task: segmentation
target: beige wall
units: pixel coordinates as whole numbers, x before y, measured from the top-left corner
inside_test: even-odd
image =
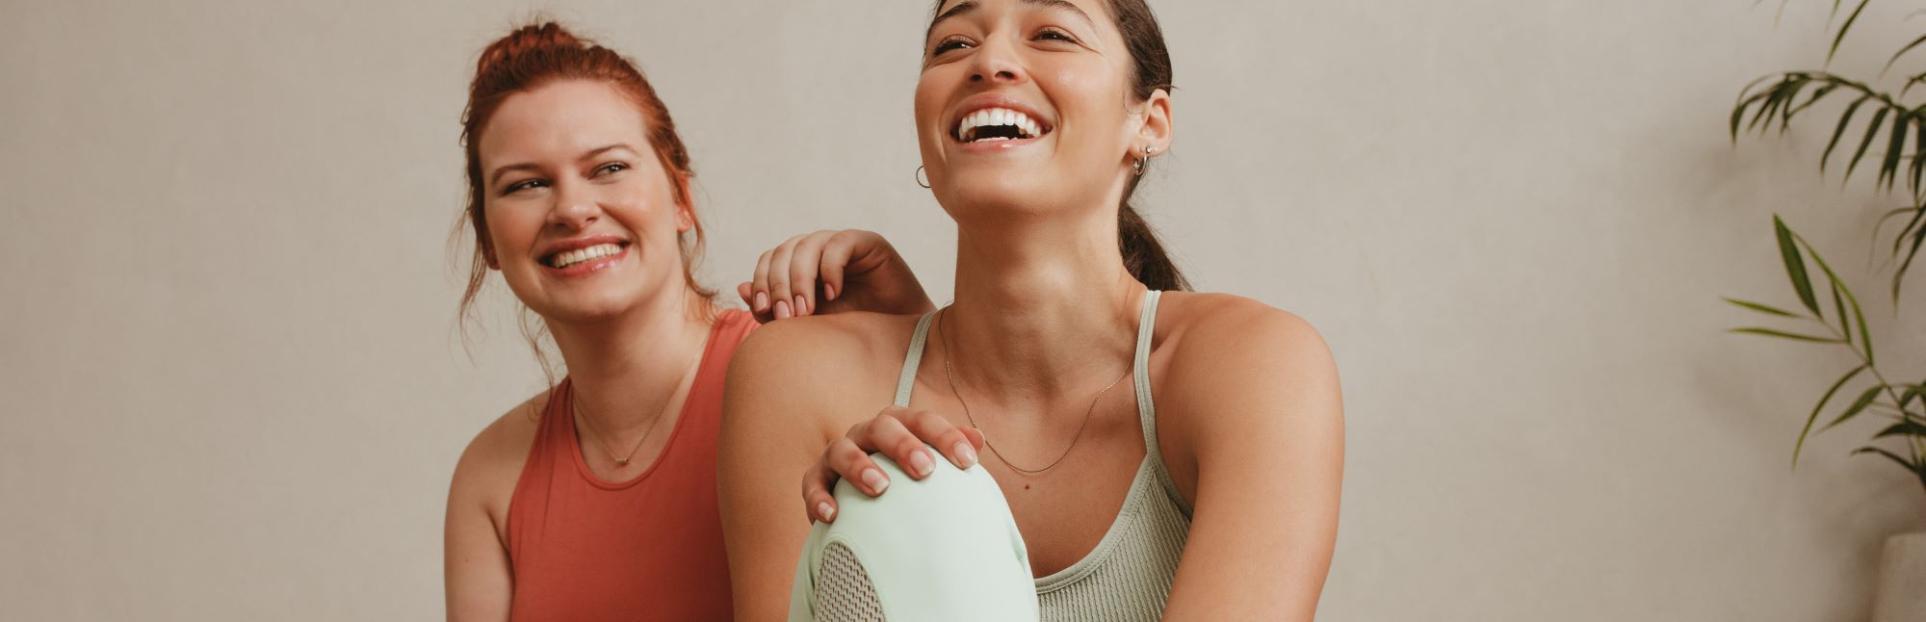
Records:
[[[446,482],[461,446],[491,417],[537,388],[541,379],[508,321],[505,287],[491,290],[489,330],[467,356],[452,323],[458,284],[443,242],[462,197],[457,120],[474,54],[518,18],[544,9],[638,58],[666,97],[695,155],[712,233],[708,281],[732,285],[762,248],[805,228],[865,226],[896,239],[940,300],[949,287],[951,225],[911,180],[916,156],[908,115],[925,2],[908,0],[521,3],[219,3],[8,2],[0,14],[0,534],[0,618],[26,620],[432,619],[440,615],[440,522]],[[1860,276],[1869,196],[1813,177],[1819,130],[1730,147],[1721,123],[1738,86],[1769,70],[1819,64],[1825,2],[1796,0],[1775,30],[1772,1],[1314,2],[1157,1],[1176,58],[1178,142],[1147,185],[1144,203],[1201,287],[1247,294],[1309,317],[1333,343],[1348,395],[1349,463],[1341,537],[1322,612],[1331,620],[1816,620],[1864,615],[1872,558],[1883,535],[1920,525],[1926,502],[1895,468],[1845,456],[1864,429],[1820,437],[1799,472],[1786,467],[1799,416],[1842,354],[1720,335],[1744,316],[1717,303],[1720,293],[1789,301],[1776,267],[1767,214],[1780,211]],[[1899,20],[1911,3],[1878,3],[1839,67],[1871,71],[1918,27]]]

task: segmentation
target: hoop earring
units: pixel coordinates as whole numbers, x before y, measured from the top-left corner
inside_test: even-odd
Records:
[[[924,166],[919,165],[914,174],[917,185],[928,190],[932,187],[927,180],[926,172]]]
[[[1153,147],[1146,145],[1142,150],[1143,155],[1141,158],[1133,159],[1133,171],[1135,175],[1139,176],[1143,175],[1147,167],[1147,163],[1154,151]]]

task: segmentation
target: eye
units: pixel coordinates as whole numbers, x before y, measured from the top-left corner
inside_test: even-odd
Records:
[[[1034,38],[1038,40],[1051,40],[1069,43],[1077,43],[1076,39],[1063,30],[1053,27],[1047,27],[1037,32]]]
[[[513,194],[523,190],[546,186],[547,181],[539,179],[529,179],[508,185],[502,189],[500,194],[505,195]]]
[[[960,37],[950,37],[938,42],[931,50],[931,55],[934,56],[943,54],[949,51],[966,48],[971,45],[968,41]]]
[[[628,169],[630,166],[622,162],[609,162],[597,167],[593,172],[593,176],[598,177],[623,171]]]

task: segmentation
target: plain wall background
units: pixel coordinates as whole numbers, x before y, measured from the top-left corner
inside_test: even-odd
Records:
[[[949,292],[953,226],[911,178],[917,159],[909,106],[928,3],[920,0],[640,2],[6,2],[0,14],[0,618],[26,620],[436,619],[442,614],[440,534],[445,489],[459,450],[487,421],[541,387],[541,377],[512,325],[511,296],[495,281],[470,355],[453,322],[460,283],[446,241],[464,196],[457,122],[476,53],[520,19],[543,12],[636,58],[667,100],[695,157],[711,241],[706,280],[728,290],[751,269],[756,253],[793,233],[826,227],[868,227],[895,239],[940,303]],[[1332,343],[1345,381],[1349,450],[1341,535],[1321,611],[1327,620],[1845,620],[1865,615],[1877,546],[1887,534],[1921,527],[1926,498],[1896,467],[1843,454],[1871,434],[1864,425],[1818,437],[1796,473],[1786,464],[1804,410],[1847,361],[1846,353],[1721,334],[1752,318],[1717,301],[1722,294],[1789,303],[1768,217],[1780,211],[1855,277],[1891,355],[1919,348],[1920,323],[1894,322],[1864,242],[1879,200],[1813,170],[1830,122],[1817,115],[1784,140],[1727,141],[1724,118],[1741,84],[1773,70],[1819,66],[1827,1],[1793,0],[1775,27],[1775,2],[1729,1],[1306,2],[1154,1],[1175,56],[1177,141],[1151,174],[1139,201],[1201,288],[1241,293],[1305,315]],[[1919,30],[1910,3],[1874,3],[1835,67],[1866,76]]]

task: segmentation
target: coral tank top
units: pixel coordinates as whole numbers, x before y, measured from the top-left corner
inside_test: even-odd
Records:
[[[717,498],[717,447],[725,373],[736,346],[758,325],[749,313],[730,309],[717,318],[688,394],[664,450],[644,472],[629,481],[609,482],[595,476],[584,461],[573,422],[572,383],[565,378],[552,392],[510,503],[507,531],[514,585],[511,612],[512,620],[728,620],[731,616],[731,593]]]

